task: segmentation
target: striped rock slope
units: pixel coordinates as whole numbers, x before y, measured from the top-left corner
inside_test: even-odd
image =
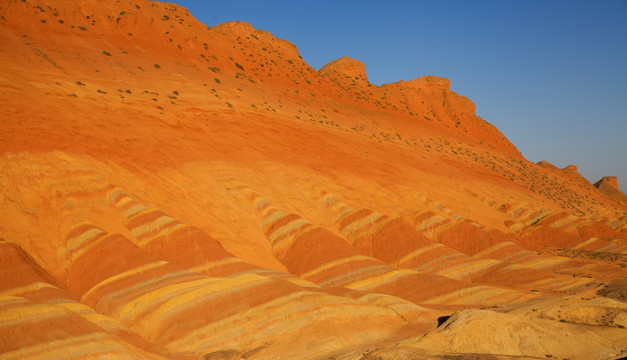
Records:
[[[505,261],[482,256],[496,249],[489,248],[480,251],[471,256],[453,249],[444,244],[428,239],[416,229],[400,218],[395,218],[367,209],[353,209],[338,199],[335,195],[324,193],[321,201],[335,216],[335,223],[349,241],[363,254],[368,254],[402,268],[409,268],[423,272],[480,284],[503,285],[509,284],[518,288],[548,290],[558,290],[573,289],[591,282],[591,280],[579,279],[550,272],[543,272],[530,267],[511,264]],[[497,245],[504,247],[507,242],[499,241]],[[516,278],[516,284],[511,284],[511,278]],[[450,223],[459,223],[451,219]],[[447,232],[443,229],[439,229],[443,233]]]
[[[596,279],[597,284],[605,280],[603,274],[619,271],[622,265],[620,261],[601,262],[589,261],[580,257],[576,258],[562,251],[555,251],[555,247],[546,247],[535,241],[530,236],[504,233],[493,229],[487,229],[476,223],[468,221],[462,221],[450,227],[439,236],[438,241],[456,250],[460,251],[478,259],[492,259],[545,272],[557,273],[562,275],[555,275],[553,280],[545,282],[543,286],[549,285],[550,290],[574,292],[579,285],[584,285],[588,282],[592,285],[596,282],[589,279]],[[566,281],[562,288],[556,278]],[[568,281],[568,276],[574,277]],[[569,236],[576,236],[570,232]],[[571,285],[567,284],[572,281]]]
[[[65,290],[18,245],[2,241],[0,247],[0,359],[91,359],[96,358],[143,359],[166,359],[149,349],[158,351],[155,345],[149,344],[118,321],[94,311],[94,309],[75,300],[73,296]]]
[[[383,302],[383,306],[378,306],[376,299],[359,300],[329,294],[310,287],[303,287],[285,279],[257,275],[253,273],[231,274],[227,277],[211,277],[154,256],[119,234],[108,234],[95,226],[81,225],[68,235],[67,245],[72,257],[72,263],[68,271],[68,284],[70,291],[86,305],[121,322],[150,342],[161,345],[168,351],[202,355],[232,347],[249,351],[271,351],[272,346],[279,346],[287,338],[283,330],[287,325],[311,333],[312,337],[292,339],[294,346],[307,346],[315,350],[324,322],[336,322],[339,326],[325,330],[325,348],[334,347],[340,348],[359,339],[374,339],[407,323],[396,312],[384,307],[396,305]],[[373,330],[362,333],[344,334],[343,326],[364,326]],[[253,332],[259,336],[250,337]]]
[[[586,250],[623,253],[627,250],[627,235],[621,232],[621,222],[617,220],[613,221],[606,219],[598,219],[575,216],[566,212],[552,212],[540,209],[534,209],[526,204],[519,204],[503,203],[492,200],[488,202],[491,206],[507,215],[512,220],[506,220],[505,224],[513,231],[531,238],[536,242],[545,246],[578,248],[587,247],[593,243],[595,244]]]
[[[309,360],[458,359],[619,359],[627,356],[627,207],[600,193],[571,167],[564,169],[530,163],[498,129],[477,116],[473,102],[451,90],[450,80],[431,76],[378,86],[369,82],[363,63],[344,57],[318,70],[308,64],[295,45],[240,21],[210,27],[176,4],[147,0],[0,0],[0,342],[0,359],[107,359],[232,360],[305,359]]]
[[[620,238],[621,235],[605,224],[583,219],[564,212],[553,213],[544,217],[538,221],[524,234],[534,241],[543,245],[560,248],[574,248],[590,246],[589,250],[606,252],[627,253],[627,246],[626,241]],[[587,241],[593,237],[585,237],[593,234],[599,236],[604,236],[604,239],[599,239],[592,241]]]
[[[224,249],[219,242],[203,231],[197,228],[177,221],[160,210],[148,207],[138,202],[120,188],[113,188],[109,193],[108,199],[120,210],[127,220],[126,225],[132,235],[136,245],[155,256],[211,277],[221,277],[234,276],[241,273],[263,273],[269,271],[247,263],[235,257]]]
[[[315,226],[298,215],[286,213],[280,210],[249,188],[242,188],[242,192],[247,195],[262,217],[264,231],[272,245],[275,256],[294,274],[325,287],[341,287],[369,292],[393,295],[415,303],[456,305],[467,304],[487,304],[492,305],[529,299],[532,295],[513,290],[483,285],[475,285],[450,278],[425,273],[410,269],[402,269],[361,253],[346,240],[323,228]]]

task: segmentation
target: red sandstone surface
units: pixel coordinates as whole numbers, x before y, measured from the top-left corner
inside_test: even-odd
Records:
[[[627,356],[627,305],[626,301],[627,203],[611,176],[592,186],[572,165],[562,170],[546,162],[531,163],[493,126],[476,115],[472,101],[450,90],[450,80],[431,76],[379,86],[370,84],[362,62],[343,57],[316,71],[300,58],[296,46],[240,21],[208,28],[180,6],[152,1],[9,1],[0,4],[0,191],[0,349],[1,359],[67,358],[192,359],[615,359]]]
[[[593,185],[598,188],[601,192],[607,196],[625,204],[627,204],[627,195],[620,190],[618,186],[618,181],[616,176],[605,176]]]

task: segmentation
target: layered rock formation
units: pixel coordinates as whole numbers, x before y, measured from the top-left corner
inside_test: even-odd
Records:
[[[151,1],[19,1],[0,4],[0,187],[0,327],[0,358],[259,359],[539,358],[612,359],[627,356],[627,305],[623,300],[627,247],[627,206],[619,198],[603,195],[611,180],[593,186],[573,169],[528,162],[496,128],[477,116],[472,101],[450,90],[450,80],[431,76],[379,86],[369,84],[363,63],[344,57],[316,71],[301,59],[296,46],[240,21],[208,28],[179,6]]]
[[[593,185],[598,188],[600,192],[601,192],[607,196],[616,200],[623,203],[627,203],[627,195],[620,190],[618,186],[618,180],[616,176],[606,176],[601,179]]]

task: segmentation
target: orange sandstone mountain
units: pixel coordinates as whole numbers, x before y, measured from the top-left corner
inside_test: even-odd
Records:
[[[619,189],[618,185],[618,181],[616,176],[606,176],[601,179],[593,185],[598,188],[602,193],[618,201],[623,203],[627,203],[627,196]]]
[[[528,162],[496,128],[476,115],[472,101],[450,90],[450,80],[431,76],[379,86],[369,83],[363,62],[343,57],[317,71],[303,61],[294,45],[239,21],[208,28],[179,6],[152,1],[68,1],[11,0],[0,3],[0,216],[0,354],[1,359],[67,358],[226,359],[536,359],[540,358],[613,359],[627,356],[627,261],[627,204],[607,191],[612,179],[592,186],[571,166],[564,169]]]

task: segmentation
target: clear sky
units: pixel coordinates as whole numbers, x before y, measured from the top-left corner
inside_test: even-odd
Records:
[[[620,188],[627,193],[627,0],[517,0],[457,0],[403,1],[337,0],[333,1],[263,0],[212,1],[170,0],[189,9],[196,18],[210,26],[229,21],[244,21],[295,44],[304,60],[316,70],[338,57],[348,56],[364,62],[369,80],[377,85],[429,75],[451,78],[451,89],[471,99],[476,105],[478,115],[499,128],[530,161],[547,160],[560,168],[573,163],[589,181],[594,182],[606,175],[618,175]]]

